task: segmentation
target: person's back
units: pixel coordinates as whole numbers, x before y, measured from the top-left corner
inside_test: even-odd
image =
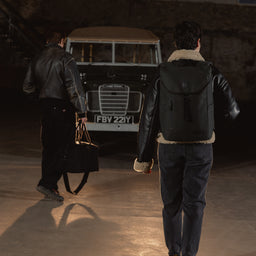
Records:
[[[65,54],[64,50],[61,48],[54,45],[47,45],[47,48],[37,57],[35,61],[34,72],[36,78],[36,82],[40,90],[45,86],[49,87],[53,85],[54,87],[54,83],[60,84],[59,83],[63,84],[63,78],[62,80],[64,70],[63,66],[63,62],[61,60]],[[62,73],[62,78],[61,76]]]
[[[152,166],[153,158],[154,141],[156,137],[159,144],[158,151],[158,160],[161,178],[161,193],[164,206],[163,211],[163,218],[165,239],[169,252],[169,256],[179,256],[182,251],[182,256],[196,256],[199,246],[204,208],[206,204],[205,195],[209,174],[213,159],[212,144],[215,140],[214,125],[214,104],[223,109],[223,115],[234,120],[240,111],[227,81],[219,71],[210,63],[205,61],[200,52],[201,28],[196,22],[184,22],[176,26],[174,36],[177,50],[172,53],[167,62],[160,65],[158,74],[145,99],[140,122],[138,141],[138,156],[134,163],[134,170],[138,172],[149,173]]]
[[[60,47],[55,44],[47,44],[46,48],[42,52],[41,54],[37,56],[33,62],[33,70],[35,81],[36,86],[37,84],[37,90],[39,90],[39,99],[48,98],[53,98],[65,100],[69,100],[69,98],[65,86],[65,69],[67,64],[73,60],[72,56],[67,53]]]

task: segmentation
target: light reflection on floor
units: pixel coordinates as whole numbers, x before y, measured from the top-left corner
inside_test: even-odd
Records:
[[[10,155],[1,155],[0,166],[0,204],[1,208],[0,229],[0,244],[1,256],[59,255],[66,256],[76,255],[81,256],[150,256],[167,255],[163,233],[161,211],[162,205],[159,190],[159,175],[156,166],[151,175],[142,175],[134,173],[131,169],[122,167],[131,164],[122,160],[122,165],[116,161],[112,164],[115,168],[102,168],[99,173],[90,174],[88,183],[79,195],[75,196],[65,192],[62,180],[60,184],[60,190],[66,199],[63,204],[44,199],[34,188],[40,172],[40,158],[19,157]],[[256,256],[256,219],[255,188],[256,178],[255,174],[256,162],[251,161],[212,170],[207,192],[207,204],[204,221],[202,237],[198,256],[216,256],[216,248],[218,248],[218,256]],[[81,176],[71,176],[71,184],[77,184]]]

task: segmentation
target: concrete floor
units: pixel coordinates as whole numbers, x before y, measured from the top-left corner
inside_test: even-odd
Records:
[[[161,212],[162,204],[160,196],[159,177],[157,166],[155,166],[151,175],[138,174],[132,171],[135,148],[134,141],[129,138],[125,140],[124,136],[118,138],[117,142],[107,149],[104,155],[100,157],[100,172],[90,174],[87,186],[76,197],[66,192],[62,180],[60,182],[60,191],[65,198],[64,203],[45,200],[42,195],[34,190],[40,176],[39,122],[35,110],[24,108],[16,108],[4,113],[4,123],[0,128],[0,256],[74,256],[154,256],[167,255],[167,251],[164,241]],[[215,145],[215,162],[212,169],[207,192],[207,205],[205,211],[202,236],[198,256],[256,256],[256,163],[254,145],[249,144],[249,139],[238,151],[232,146],[226,147],[227,142]],[[81,176],[73,174],[71,178],[71,184],[77,184]]]

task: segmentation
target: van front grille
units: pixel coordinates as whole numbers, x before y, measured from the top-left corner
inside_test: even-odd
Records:
[[[129,90],[130,90],[129,86],[121,84],[104,84],[99,86],[99,104],[101,115],[119,116],[123,116],[126,115],[129,101]]]
[[[139,113],[141,109],[143,95],[142,94],[140,91],[131,91],[130,89],[129,94],[129,101],[128,105],[127,112],[132,113]],[[88,111],[93,112],[100,112],[100,102],[99,91],[97,90],[91,90],[86,92],[86,100],[88,105]],[[111,107],[115,108],[116,104],[114,104],[108,103],[112,106]],[[112,103],[116,103],[115,101]],[[116,112],[118,111],[113,111]]]

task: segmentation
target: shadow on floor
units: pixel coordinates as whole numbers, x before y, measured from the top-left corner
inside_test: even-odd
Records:
[[[2,235],[0,238],[1,255],[35,255],[39,256],[44,255],[82,255],[84,251],[88,255],[104,255],[106,246],[114,251],[120,249],[120,245],[122,245],[122,241],[126,241],[126,246],[132,246],[119,231],[120,229],[118,224],[101,219],[91,208],[81,204],[71,204],[66,207],[60,219],[52,215],[52,211],[56,208],[63,207],[62,203],[52,201],[42,200],[26,210],[24,214],[17,219]]]

